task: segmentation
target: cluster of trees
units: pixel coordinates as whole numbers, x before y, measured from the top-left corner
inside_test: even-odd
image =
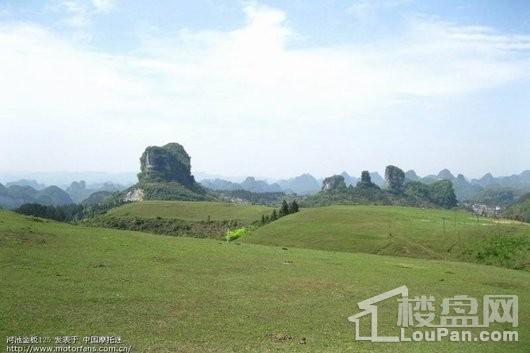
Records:
[[[62,222],[76,222],[86,218],[93,217],[104,213],[110,209],[124,204],[125,202],[118,198],[112,198],[107,200],[103,203],[90,205],[91,204],[72,204],[55,206],[36,203],[27,203],[14,210],[15,212],[26,215],[54,220]]]
[[[46,205],[35,203],[28,203],[24,204],[14,211],[21,214],[28,215],[43,218],[50,219],[62,222],[68,222],[80,219],[80,216],[83,212],[84,206],[80,204],[73,204],[61,206],[56,206]]]
[[[262,215],[261,224],[263,225],[274,221],[280,218],[299,211],[299,206],[296,200],[294,200],[290,203],[289,203],[285,200],[283,200],[280,209],[277,211],[275,208],[272,212],[270,216]]]
[[[516,202],[511,205],[505,210],[504,215],[506,217],[520,221],[530,223],[530,193],[528,193],[519,198]]]
[[[518,194],[518,190],[507,188],[486,188],[476,194],[471,200],[477,203],[485,204],[489,206],[497,206],[506,207],[516,202],[519,196],[523,196]]]
[[[429,184],[424,184],[420,182],[410,182],[405,185],[403,193],[412,200],[417,200],[418,202],[427,201],[437,206],[450,209],[457,206],[457,202],[452,183],[447,180],[442,180]]]

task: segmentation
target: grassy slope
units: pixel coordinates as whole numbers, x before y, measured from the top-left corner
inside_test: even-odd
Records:
[[[209,240],[167,237],[133,232],[88,228],[32,219],[0,211],[0,337],[11,335],[120,335],[134,347],[136,352],[264,352],[269,351],[304,352],[526,352],[530,342],[530,273],[477,265],[369,255],[298,249],[283,250],[279,248],[245,244],[240,246]],[[485,294],[519,294],[520,343],[432,343],[374,344],[352,341],[353,327],[345,318],[357,312],[356,302],[404,284],[408,285],[412,295],[431,294],[441,298],[462,293],[481,298]],[[383,331],[395,325],[395,311],[380,315],[384,318]],[[270,333],[283,333],[293,336],[292,340],[280,342],[270,337]],[[301,337],[307,338],[307,344],[298,344]]]
[[[330,206],[326,207],[304,209],[296,214],[290,215],[256,230],[246,241],[259,244],[297,247],[339,251],[357,252],[437,259],[457,259],[463,249],[488,235],[530,235],[530,225],[516,222],[497,222],[491,219],[477,218],[467,212],[406,207],[384,206]]]
[[[177,201],[143,201],[139,202],[130,203],[112,210],[107,213],[111,216],[126,217],[138,217],[151,218],[156,217],[180,219],[190,221],[206,221],[210,215],[211,220],[239,220],[245,223],[250,223],[254,221],[260,220],[262,215],[272,213],[272,208],[256,205],[215,202],[199,202]]]

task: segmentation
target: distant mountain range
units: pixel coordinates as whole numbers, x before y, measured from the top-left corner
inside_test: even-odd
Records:
[[[243,182],[238,183],[219,178],[211,179],[206,179],[199,181],[203,186],[209,189],[219,191],[225,191],[244,190],[256,193],[274,192],[295,193],[299,195],[309,195],[314,194],[321,190],[322,186],[322,179],[318,179],[310,174],[306,173],[292,178],[279,180],[275,182],[271,183],[264,180],[258,180],[253,177],[247,177]],[[344,171],[340,175],[344,177],[346,185],[356,185],[359,179],[350,175]],[[384,186],[384,179],[376,172],[371,172],[372,181],[379,186]]]
[[[7,182],[5,186],[7,187],[14,186],[29,186],[36,190],[41,190],[46,188],[46,186],[47,185],[38,183],[36,180],[22,179],[12,182]]]
[[[0,183],[0,207],[10,209],[16,208],[26,203],[36,203],[53,206],[60,206],[75,203],[80,203],[87,199],[92,195],[98,193],[105,193],[105,194],[123,190],[125,186],[108,182],[87,185],[85,181],[74,181],[65,190],[55,185],[49,186],[41,184],[34,180],[24,179],[6,183],[5,186]]]
[[[105,192],[109,193],[121,191],[125,189],[126,187],[122,185],[116,184],[109,182],[100,183],[89,185],[88,186],[84,180],[72,182],[68,188],[66,188],[66,191],[75,203],[79,203],[89,198],[93,194],[97,192]]]
[[[296,177],[282,180],[278,181],[277,183],[280,187],[282,191],[290,193],[295,193],[301,195],[305,195],[314,193],[320,189],[321,184],[316,178],[311,175],[306,173]]]
[[[489,196],[493,190],[506,191],[506,189],[510,189],[515,197],[530,191],[530,170],[526,170],[519,174],[510,176],[494,177],[489,173],[485,174],[482,178],[469,180],[462,173],[455,176],[447,169],[443,169],[436,175],[428,175],[422,178],[417,175],[414,170],[410,170],[405,173],[406,180],[415,181],[421,181],[428,184],[440,180],[448,180],[452,182],[458,200],[462,201],[467,200],[480,200],[484,197]]]
[[[225,191],[244,190],[257,193],[280,192],[282,191],[282,187],[278,183],[274,183],[270,184],[264,180],[258,180],[253,177],[247,177],[243,182],[239,183],[229,181],[222,179],[206,179],[199,182],[204,186],[209,189],[219,191]]]
[[[530,170],[528,170],[516,175],[500,177],[494,177],[489,173],[478,179],[474,179],[470,180],[461,174],[454,175],[449,169],[443,169],[437,174],[428,175],[423,177],[417,175],[414,170],[410,170],[405,173],[406,180],[411,181],[420,181],[429,184],[441,180],[448,180],[452,182],[457,197],[459,201],[471,200],[478,196],[485,190],[507,188],[515,190],[517,195],[526,192],[530,192]],[[200,183],[207,188],[218,191],[227,190],[244,190],[257,193],[268,192],[276,192],[295,193],[299,195],[308,195],[313,194],[321,190],[322,184],[322,179],[318,179],[307,173],[299,176],[270,183],[264,180],[257,180],[253,177],[249,177],[240,183],[230,181],[220,178],[200,180]],[[351,185],[355,186],[360,179],[344,171],[340,174],[343,178],[347,186]],[[385,187],[385,179],[377,172],[369,172],[373,183],[381,187]]]
[[[76,181],[64,184],[62,187],[46,185],[51,176],[61,181],[67,176],[59,173],[43,173],[45,180],[25,178],[6,182],[5,186],[0,183],[0,207],[9,208],[15,208],[24,203],[33,202],[54,205],[82,202],[95,192],[114,192],[124,190],[126,186],[110,182],[94,182]],[[469,200],[487,203],[508,204],[524,194],[530,192],[530,170],[526,170],[519,174],[508,176],[494,177],[490,172],[480,178],[471,180],[460,174],[454,175],[449,169],[443,169],[439,173],[421,177],[413,170],[408,170],[405,174],[406,181],[420,181],[428,184],[441,180],[448,180],[452,182],[457,197],[459,201]],[[202,180],[200,182],[204,187],[218,191],[228,191],[243,190],[255,193],[275,193],[282,192],[291,194],[306,195],[314,194],[320,191],[322,187],[322,179],[318,179],[310,174],[306,173],[295,177],[270,182],[252,177],[248,177],[241,182],[236,182],[234,178],[226,178],[222,177]],[[346,185],[356,186],[359,178],[344,171],[340,174],[344,179]],[[378,172],[370,172],[372,182],[381,187],[385,187],[385,180]],[[110,174],[104,173],[89,173],[90,180],[99,180]],[[124,173],[119,177],[130,180],[131,173]],[[68,175],[81,175],[83,173],[69,173]]]
[[[55,172],[0,172],[0,182],[7,186],[9,182],[18,181],[38,181],[39,184],[44,184],[47,186],[56,185],[64,189],[66,188],[74,181],[84,180],[88,185],[93,184],[99,184],[109,182],[127,186],[133,184],[137,181],[137,172],[109,173],[111,172],[94,172],[90,171],[84,172],[63,172],[57,171]],[[37,189],[39,188],[34,185],[28,185]]]
[[[41,190],[37,190],[30,186],[12,185],[6,187],[0,184],[0,207],[11,209],[16,208],[26,203],[37,203],[47,205],[59,206],[74,203],[67,192],[56,186],[50,186]]]
[[[510,176],[498,177],[494,177],[489,173],[485,174],[482,178],[478,179],[472,179],[471,182],[479,185],[483,187],[490,187],[495,186],[499,187],[520,188],[530,188],[530,170],[526,170],[519,174]]]

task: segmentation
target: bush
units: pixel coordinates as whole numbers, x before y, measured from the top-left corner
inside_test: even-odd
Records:
[[[246,235],[247,235],[248,231],[247,228],[243,227],[236,229],[227,231],[225,237],[227,241],[232,241],[240,238]]]

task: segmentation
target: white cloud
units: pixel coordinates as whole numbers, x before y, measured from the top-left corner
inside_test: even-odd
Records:
[[[502,34],[485,27],[464,27],[428,19],[413,18],[405,31],[389,41],[375,42],[369,45],[322,46],[297,48],[290,45],[297,37],[295,31],[285,24],[286,14],[276,9],[254,5],[246,8],[248,18],[245,25],[233,31],[197,31],[183,30],[171,37],[145,36],[137,51],[130,55],[108,54],[71,43],[36,25],[6,24],[0,26],[0,114],[4,128],[0,133],[0,148],[14,158],[1,161],[0,169],[50,168],[47,159],[24,160],[15,152],[22,150],[38,155],[50,145],[49,136],[55,136],[60,151],[72,151],[73,155],[50,169],[67,169],[78,151],[86,152],[87,146],[75,146],[75,140],[94,144],[107,154],[103,160],[98,155],[84,159],[90,169],[112,169],[126,156],[131,166],[118,169],[136,168],[138,151],[146,144],[176,139],[195,149],[193,155],[206,158],[215,144],[217,152],[251,154],[261,150],[277,153],[272,146],[263,147],[272,140],[292,139],[301,143],[300,148],[311,149],[321,133],[332,132],[324,127],[339,122],[347,129],[378,129],[386,123],[376,120],[398,118],[385,113],[406,104],[415,104],[425,98],[455,97],[528,77],[530,72],[530,36]],[[210,161],[211,170],[220,172],[233,166],[225,160]],[[211,145],[206,146],[200,139],[208,133]],[[243,140],[248,151],[237,152]],[[103,1],[98,1],[99,9],[108,9]],[[267,169],[257,162],[251,167]],[[28,129],[32,131],[30,138],[23,136]],[[305,164],[313,163],[309,153]]]
[[[109,12],[114,6],[114,0],[91,0],[92,5],[94,6],[97,11],[102,12]]]
[[[114,8],[114,0],[51,0],[50,7],[53,11],[66,14],[63,23],[78,30],[84,30],[92,25],[92,21],[95,16],[108,13]]]
[[[88,26],[90,23],[90,16],[89,11],[86,5],[79,1],[73,0],[64,0],[56,4],[57,11],[64,11],[70,15],[63,21],[67,24],[73,27],[80,28]]]
[[[530,43],[530,36],[504,35],[490,30],[456,26],[452,24],[423,19],[411,19],[408,30],[391,43],[385,42],[362,45],[336,46],[295,49],[289,46],[289,41],[296,38],[294,31],[285,25],[285,15],[277,10],[255,6],[249,10],[249,21],[243,28],[229,32],[196,32],[182,31],[176,38],[164,40],[145,40],[144,53],[153,55],[152,61],[138,61],[166,80],[168,89],[173,90],[172,99],[180,96],[193,107],[196,99],[207,101],[209,107],[216,107],[223,117],[254,116],[266,111],[268,118],[275,117],[285,119],[334,119],[369,113],[378,107],[390,106],[412,97],[432,97],[458,95],[493,86],[528,76],[529,51],[520,52]],[[205,111],[204,115],[213,116]]]
[[[367,17],[372,16],[383,10],[387,10],[396,8],[403,5],[411,2],[413,0],[355,0],[347,9],[348,13],[352,15],[355,18],[361,20]]]

